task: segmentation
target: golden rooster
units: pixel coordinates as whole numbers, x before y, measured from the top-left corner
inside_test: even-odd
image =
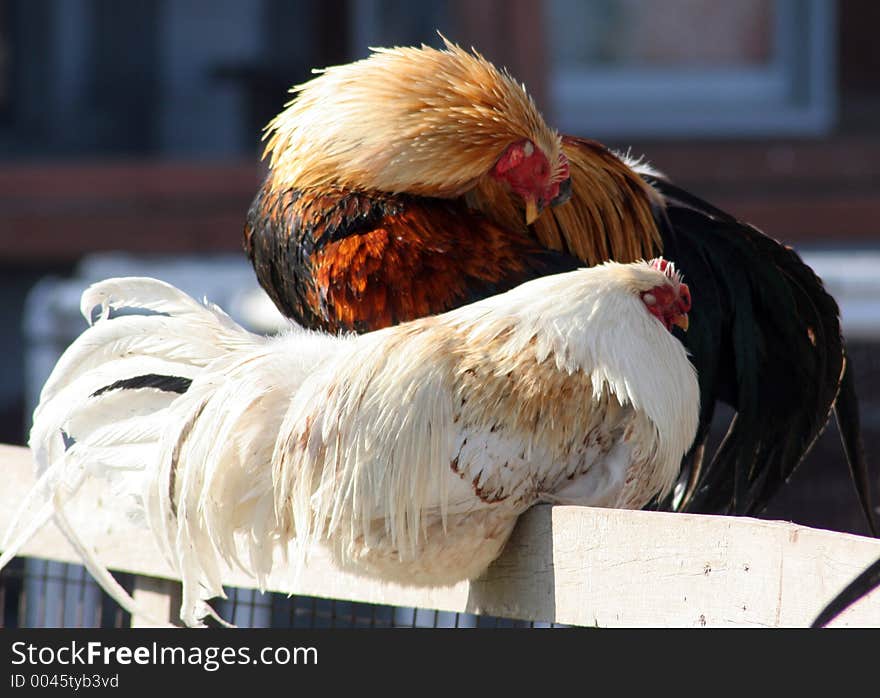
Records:
[[[182,620],[196,626],[213,613],[206,601],[223,593],[219,569],[236,563],[263,584],[280,549],[301,565],[311,545],[326,545],[344,569],[410,585],[444,585],[479,576],[501,551],[520,513],[540,501],[637,508],[671,489],[698,425],[697,378],[683,346],[668,330],[686,325],[691,296],[670,263],[614,263],[534,280],[506,293],[439,315],[364,335],[333,336],[296,328],[274,339],[245,332],[217,307],[201,304],[161,281],[139,278],[106,280],[85,291],[81,305],[86,320],[98,319],[65,351],[43,389],[30,438],[40,478],[4,541],[0,569],[34,531],[53,516],[102,586],[133,614],[140,610],[101,564],[65,514],[65,504],[87,478],[103,478],[149,527],[183,581]]]
[[[675,260],[687,275],[696,299],[686,343],[700,379],[701,425],[687,460],[676,501],[665,504],[693,512],[758,513],[807,453],[835,410],[863,509],[873,530],[856,396],[840,330],[837,304],[794,251],[681,189],[649,167],[615,154],[597,142],[560,135],[546,124],[523,86],[479,55],[447,42],[445,47],[379,49],[364,60],[327,69],[294,90],[295,98],[268,126],[270,171],[252,206],[245,225],[244,244],[260,282],[282,312],[304,326],[331,331],[368,331],[444,311],[506,290],[529,279],[611,259],[624,263],[661,254]],[[704,456],[704,446],[718,401],[737,410],[725,440],[712,457]]]

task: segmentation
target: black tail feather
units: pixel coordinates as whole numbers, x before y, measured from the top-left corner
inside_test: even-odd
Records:
[[[861,432],[859,411],[853,376],[851,358],[847,356],[839,394],[834,409],[842,443],[861,507],[872,535],[878,538],[878,532],[873,511],[869,474]]]
[[[177,376],[170,376],[155,374],[145,374],[130,378],[119,380],[109,385],[103,387],[92,393],[90,397],[97,397],[108,392],[126,389],[130,390],[151,388],[167,392],[182,394],[188,390],[192,380],[188,378]]]
[[[878,559],[849,584],[824,608],[811,625],[812,628],[824,627],[851,605],[869,593],[880,585],[880,559]]]
[[[665,255],[678,262],[695,297],[690,328],[685,339],[700,377],[702,408],[698,446],[708,433],[706,402],[724,401],[737,411],[725,438],[703,467],[679,508],[691,512],[753,515],[761,512],[802,461],[824,429],[840,392],[837,416],[842,422],[841,433],[862,508],[869,507],[867,466],[861,446],[858,408],[850,374],[844,373],[845,359],[837,305],[816,275],[793,250],[664,180],[648,180],[665,198],[666,208],[659,220]]]

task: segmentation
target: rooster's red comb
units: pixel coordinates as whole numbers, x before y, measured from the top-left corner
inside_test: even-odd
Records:
[[[673,262],[667,260],[662,257],[651,259],[648,263],[651,267],[665,274],[669,278],[677,282],[681,282],[681,274],[677,271]]]

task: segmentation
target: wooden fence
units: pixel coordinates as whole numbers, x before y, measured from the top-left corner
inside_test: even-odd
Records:
[[[880,554],[880,541],[859,536],[815,529],[789,523],[745,518],[599,509],[567,506],[536,506],[522,517],[505,551],[482,579],[448,588],[423,590],[376,582],[339,571],[319,550],[298,578],[280,566],[269,579],[268,590],[303,595],[587,626],[706,626],[807,626],[830,598]],[[111,496],[89,483],[67,510],[83,536],[94,544],[98,556],[110,569],[136,574],[135,597],[156,616],[177,618],[177,578],[147,531],[132,527],[118,512]],[[6,530],[18,505],[34,481],[29,451],[20,447],[0,446],[3,485],[0,489],[0,533]],[[78,557],[52,524],[36,535],[21,554],[63,562],[78,562]],[[880,626],[880,592],[875,592],[840,616],[833,626]],[[228,569],[223,582],[236,587],[254,587],[254,581],[239,569]]]

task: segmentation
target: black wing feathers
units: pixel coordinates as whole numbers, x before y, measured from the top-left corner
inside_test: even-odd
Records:
[[[868,469],[861,432],[858,404],[853,378],[853,370],[851,358],[847,357],[841,384],[834,411],[845,453],[852,477],[863,511],[872,512],[873,508],[870,492],[870,485]],[[873,537],[879,537],[873,516],[868,515],[868,524]]]
[[[872,522],[865,461],[860,445],[858,409],[848,372],[844,374],[845,352],[836,301],[825,291],[821,281],[794,251],[665,180],[647,178],[666,199],[666,220],[661,227],[665,255],[679,263],[693,292],[695,302],[686,342],[701,377],[701,395],[722,399],[738,411],[722,443],[708,464],[704,464],[691,497],[680,504],[685,510],[709,513],[755,514],[762,510],[776,490],[788,479],[826,426],[844,376],[844,385],[837,416],[843,423],[841,433],[865,516]],[[712,412],[703,406],[700,436],[705,437]]]
[[[825,626],[848,607],[869,593],[880,585],[880,559],[878,559],[857,577],[826,606],[814,621],[811,627],[816,628]]]

